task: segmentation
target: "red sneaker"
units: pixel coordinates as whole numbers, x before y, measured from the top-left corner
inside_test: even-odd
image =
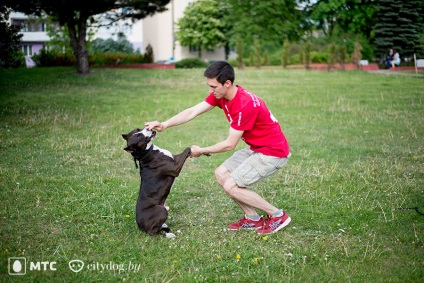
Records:
[[[263,226],[256,231],[258,234],[262,234],[262,235],[274,233],[285,227],[290,223],[291,219],[288,215],[284,212],[282,216],[272,216],[268,215],[268,217],[265,221]]]
[[[228,226],[230,230],[249,229],[256,229],[261,228],[264,222],[264,221],[263,217],[260,217],[260,219],[256,221],[243,217],[245,218],[240,219],[238,222],[231,224]]]

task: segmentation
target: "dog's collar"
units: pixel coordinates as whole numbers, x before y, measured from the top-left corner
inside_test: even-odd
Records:
[[[153,150],[153,145],[150,146],[150,147],[144,155],[139,158],[134,157],[134,159],[135,167],[138,168],[137,161],[138,159],[139,163],[140,163],[150,155]]]

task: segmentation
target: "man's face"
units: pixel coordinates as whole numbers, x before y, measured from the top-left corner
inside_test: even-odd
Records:
[[[207,78],[207,83],[209,87],[209,91],[218,99],[225,97],[228,93],[228,91],[231,85],[231,83],[228,79],[224,84],[219,83],[215,78],[211,79]]]

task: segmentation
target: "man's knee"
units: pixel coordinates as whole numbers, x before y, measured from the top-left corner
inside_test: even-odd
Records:
[[[230,172],[223,166],[222,165],[217,168],[216,167],[215,173],[215,177],[218,183],[222,186],[224,186],[223,185],[228,177],[229,177]]]

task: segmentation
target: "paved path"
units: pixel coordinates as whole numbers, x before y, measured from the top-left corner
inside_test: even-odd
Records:
[[[389,70],[371,70],[366,72],[378,74],[391,75],[398,75],[409,76],[420,77],[424,77],[424,75],[422,74],[418,74],[410,72],[395,71]]]

